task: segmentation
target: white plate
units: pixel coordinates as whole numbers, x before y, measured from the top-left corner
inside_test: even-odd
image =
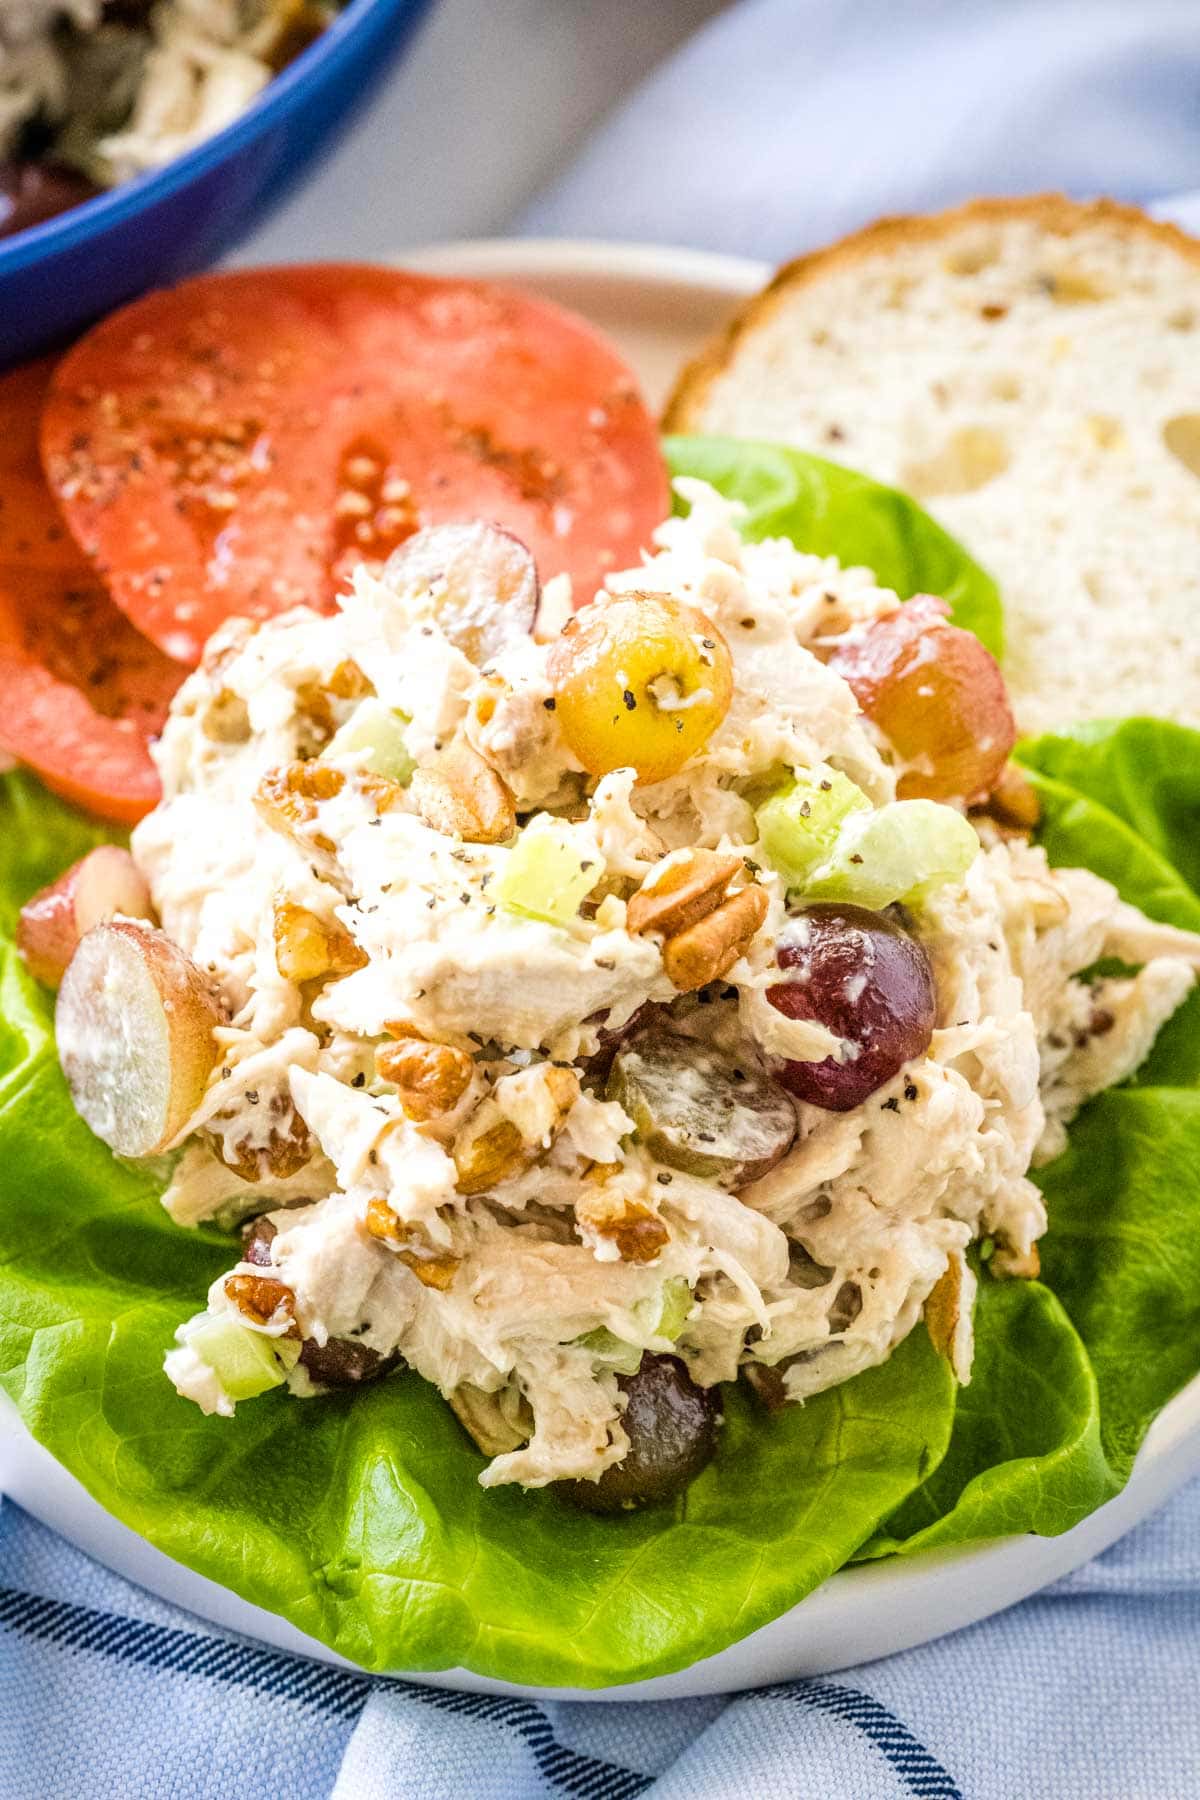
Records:
[[[1156,1508],[1200,1468],[1200,1382],[1198,1378],[1166,1407],[1150,1430],[1124,1492],[1073,1530],[1055,1539],[1027,1537],[843,1571],[792,1611],[723,1652],[677,1674],[602,1692],[518,1689],[457,1670],[417,1680],[478,1691],[595,1699],[685,1697],[830,1672],[907,1648],[968,1625],[1019,1601],[1094,1556]],[[593,318],[625,350],[655,401],[662,398],[681,359],[698,347],[741,298],[761,287],[767,268],[744,260],[687,251],[582,242],[485,241],[411,252],[403,260],[414,267],[511,281]],[[111,1517],[22,1429],[11,1406],[0,1407],[0,1486],[18,1503],[109,1566],[169,1601],[277,1647],[333,1662],[343,1661],[287,1623],[175,1563]]]

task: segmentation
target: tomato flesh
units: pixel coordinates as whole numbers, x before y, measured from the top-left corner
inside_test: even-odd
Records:
[[[0,681],[4,697],[0,712],[0,748],[32,766],[53,790],[92,811],[119,822],[134,822],[155,804],[161,792],[146,740],[161,728],[170,699],[186,672],[138,633],[113,604],[67,530],[43,476],[38,453],[37,423],[54,364],[47,359],[0,377]]]
[[[43,415],[43,466],[72,531],[132,623],[173,657],[194,664],[212,630],[231,613],[263,618],[300,603],[326,609],[358,561],[379,562],[420,525],[478,516],[505,526],[532,549],[542,581],[561,571],[571,575],[577,602],[589,600],[609,569],[632,564],[670,505],[655,425],[624,362],[589,326],[545,302],[490,286],[379,268],[330,265],[205,276],[140,300],[97,326],[63,359]]]

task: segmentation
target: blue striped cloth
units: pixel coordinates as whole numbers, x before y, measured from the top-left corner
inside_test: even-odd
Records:
[[[1200,1481],[1092,1564],[1012,1611],[937,1643],[827,1678],[801,1681],[733,1698],[650,1704],[545,1703],[462,1694],[376,1679],[263,1649],[168,1606],[101,1569],[10,1503],[0,1506],[0,1795],[3,1800],[286,1800],[556,1800],[631,1800],[959,1800],[1194,1800],[1200,1784],[1200,1490]]]

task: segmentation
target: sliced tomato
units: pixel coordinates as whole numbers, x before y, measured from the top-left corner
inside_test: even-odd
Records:
[[[202,277],[136,302],[95,328],[62,361],[44,412],[43,464],[73,532],[131,621],[172,656],[194,663],[211,631],[231,613],[263,618],[298,603],[327,608],[355,562],[378,561],[420,525],[479,515],[509,528],[533,550],[542,579],[565,570],[579,598],[589,599],[609,568],[630,564],[668,508],[668,487],[655,427],[629,370],[610,346],[581,320],[547,303],[491,286],[371,267],[334,265],[236,272]]]
[[[131,823],[151,808],[159,797],[159,781],[147,749],[147,737],[161,727],[170,699],[187,671],[139,634],[109,598],[65,526],[43,474],[38,453],[38,420],[54,364],[48,359],[0,378],[0,748],[32,766],[54,790],[108,819]]]

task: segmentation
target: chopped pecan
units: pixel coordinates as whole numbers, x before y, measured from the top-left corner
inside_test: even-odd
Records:
[[[299,983],[329,975],[345,975],[367,965],[368,958],[344,927],[335,922],[326,922],[309,910],[287,900],[277,900],[274,905],[273,926],[276,965],[283,979]]]
[[[450,1255],[422,1255],[410,1249],[402,1249],[397,1252],[398,1259],[406,1265],[424,1286],[440,1291],[447,1291],[452,1284],[461,1259]]]
[[[343,771],[319,761],[291,763],[267,772],[260,780],[254,795],[254,805],[260,816],[271,828],[290,836],[306,834],[315,848],[330,854],[335,848],[333,842],[323,834],[311,830],[316,819],[318,803],[335,797],[342,791],[347,778]]]
[[[693,991],[722,976],[747,950],[751,941],[764,922],[768,908],[767,894],[757,883],[751,883],[732,894],[713,912],[677,935],[668,938],[663,947],[663,964],[668,977],[680,992]]]
[[[244,744],[250,739],[251,729],[247,702],[232,689],[222,688],[207,705],[201,717],[201,730],[210,741],[225,744]]]
[[[232,1142],[220,1126],[240,1116],[231,1109],[214,1114],[211,1122],[215,1129],[210,1134],[212,1144],[221,1161],[246,1183],[256,1183],[267,1178],[284,1179],[298,1173],[312,1158],[312,1141],[306,1126],[286,1093],[276,1091],[265,1103],[267,1117],[272,1122],[263,1141],[248,1137]]]
[[[524,1130],[509,1116],[496,1093],[480,1101],[453,1146],[458,1192],[468,1195],[482,1193],[498,1182],[510,1178],[534,1161],[540,1150],[551,1141],[580,1093],[580,1079],[573,1069],[547,1062],[505,1077],[497,1085],[497,1091],[520,1092],[527,1110]]]
[[[475,1195],[519,1172],[528,1160],[525,1143],[517,1126],[510,1120],[492,1111],[495,1102],[488,1100],[481,1103],[480,1114],[487,1110],[485,1120],[469,1122],[468,1130],[455,1145],[453,1151],[457,1175],[457,1188],[463,1195]]]
[[[353,700],[375,695],[375,687],[358,664],[350,658],[337,663],[328,680],[328,690],[336,699]]]
[[[369,1235],[381,1241],[395,1244],[404,1240],[409,1234],[409,1228],[401,1222],[398,1216],[388,1202],[380,1196],[371,1196],[364,1217],[364,1227]]]
[[[461,1258],[442,1252],[404,1247],[414,1240],[414,1230],[400,1219],[388,1202],[380,1196],[373,1196],[368,1202],[363,1223],[368,1235],[388,1245],[425,1286],[444,1291],[450,1287]]]
[[[224,1292],[233,1305],[251,1322],[260,1326],[287,1321],[288,1329],[284,1335],[295,1338],[300,1335],[295,1319],[295,1296],[283,1282],[272,1277],[247,1274],[233,1274],[224,1279]]]
[[[627,905],[626,928],[632,934],[661,933],[666,939],[690,928],[719,908],[733,876],[744,866],[740,857],[702,849],[694,849],[666,858],[652,869]]]
[[[999,1245],[990,1260],[989,1267],[993,1274],[1001,1278],[1024,1279],[1030,1280],[1037,1279],[1040,1274],[1040,1252],[1035,1242],[1026,1251],[1019,1253],[1003,1245]]]
[[[653,1261],[669,1241],[669,1231],[663,1220],[650,1208],[638,1201],[622,1196],[607,1196],[601,1191],[580,1196],[575,1205],[576,1218],[587,1231],[613,1242],[622,1261],[640,1264]]]
[[[464,1050],[445,1044],[428,1042],[413,1036],[396,1043],[384,1045],[376,1053],[376,1068],[382,1078],[396,1085],[401,1106],[409,1119],[419,1123],[443,1116],[455,1107],[471,1082],[474,1066],[471,1058]]]
[[[989,819],[1003,837],[1028,837],[1041,821],[1041,807],[1037,790],[1017,763],[1009,761],[985,803],[979,809],[972,809],[972,815]]]
[[[412,779],[411,794],[424,821],[440,832],[476,843],[500,843],[512,835],[517,821],[512,793],[491,766],[467,743],[459,741],[450,746],[432,767],[417,770]]]

